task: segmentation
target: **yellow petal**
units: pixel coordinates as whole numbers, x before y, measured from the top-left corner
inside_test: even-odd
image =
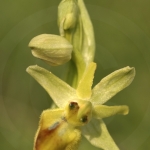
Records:
[[[99,105],[95,105],[93,109],[93,116],[98,119],[103,118],[109,117],[116,114],[120,114],[124,115],[128,114],[129,110],[128,106],[124,105],[120,106],[113,106]]]
[[[82,78],[79,83],[78,87],[77,88],[77,94],[79,97],[80,98],[85,99],[89,99],[91,96],[91,89],[93,82],[94,75],[96,68],[96,63],[92,62],[91,62],[87,68]]]

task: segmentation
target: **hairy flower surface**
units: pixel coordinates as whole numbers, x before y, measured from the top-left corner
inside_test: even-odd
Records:
[[[27,68],[27,72],[45,89],[59,108],[55,109],[50,109],[43,111],[41,116],[38,130],[35,139],[34,150],[76,150],[82,133],[90,143],[95,146],[101,148],[105,150],[117,150],[119,149],[111,137],[102,118],[108,117],[116,114],[120,114],[124,115],[128,114],[128,106],[124,105],[120,106],[110,106],[102,105],[107,101],[130,84],[134,78],[135,74],[135,69],[130,67],[126,67],[118,70],[112,73],[105,77],[92,89],[91,89],[93,81],[95,69],[96,69],[96,63],[91,62],[86,69],[82,78],[79,83],[77,88],[75,89],[63,81],[47,70],[36,65],[34,66],[30,66]]]

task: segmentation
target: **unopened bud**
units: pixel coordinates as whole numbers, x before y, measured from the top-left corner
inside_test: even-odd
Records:
[[[55,66],[63,64],[67,62],[71,59],[71,55],[73,48],[73,47],[66,39],[62,37],[57,35],[47,34],[42,34],[35,37],[30,41],[29,46],[31,48],[33,56],[37,57],[38,58],[43,60],[49,64],[53,66]]]
[[[64,32],[63,34],[64,30],[66,30],[71,29],[75,27],[78,17],[79,10],[78,7],[76,0],[65,0],[61,1],[61,2],[58,7],[58,24],[60,31],[60,33],[63,37]]]

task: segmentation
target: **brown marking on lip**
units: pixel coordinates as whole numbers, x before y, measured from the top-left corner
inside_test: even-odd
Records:
[[[48,126],[48,128],[47,129],[41,130],[40,130],[36,139],[35,146],[35,150],[40,150],[39,147],[40,147],[40,143],[41,143],[46,139],[44,138],[48,138],[46,137],[51,135],[51,139],[53,136],[52,134],[56,132],[54,131],[58,131],[57,130],[61,124],[60,122],[56,127],[51,129],[50,131]]]

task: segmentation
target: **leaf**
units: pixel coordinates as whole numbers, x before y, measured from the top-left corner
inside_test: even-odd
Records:
[[[75,89],[74,89],[66,83],[47,70],[36,65],[32,66],[29,66],[26,71],[44,88],[48,93],[56,104],[58,106],[61,108],[65,107],[66,103],[72,100],[75,100],[79,97],[77,97]]]
[[[85,99],[89,99],[91,96],[91,89],[93,82],[94,75],[96,67],[96,63],[93,63],[93,62],[89,64],[86,70],[83,75],[82,79],[81,79],[77,88],[77,94],[79,97],[80,98]]]
[[[93,145],[99,148],[102,148],[104,150],[119,150],[119,149],[113,140],[108,131],[105,124],[102,120],[92,119],[87,125],[83,127],[82,132],[82,133],[89,142]]]
[[[113,106],[99,105],[95,105],[93,110],[93,114],[92,112],[94,118],[100,119],[112,116],[113,115],[118,114],[127,115],[129,111],[129,110],[128,106],[124,105],[120,106]]]
[[[112,97],[125,88],[130,85],[130,84],[133,80],[135,75],[135,70],[134,68],[127,67],[120,69],[116,71],[115,71],[104,78],[94,87],[92,92],[93,92],[91,97],[91,101],[94,105],[98,104],[102,104],[109,100]]]
[[[81,51],[85,61],[86,65],[87,65],[91,62],[93,61],[95,52],[95,43],[94,32],[92,23],[87,10],[86,8],[83,0],[78,0],[78,5],[80,10],[80,14],[82,25],[83,32],[81,33],[83,33],[82,38],[83,36],[82,42],[82,46]]]

